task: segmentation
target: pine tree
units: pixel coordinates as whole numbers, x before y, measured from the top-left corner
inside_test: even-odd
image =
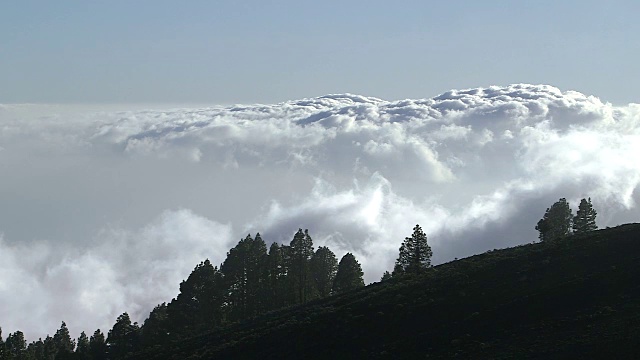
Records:
[[[534,228],[539,231],[539,239],[543,242],[554,241],[571,234],[571,232],[573,217],[571,209],[565,198],[561,198],[549,208],[548,207],[542,219],[536,224],[538,225]]]
[[[75,348],[75,341],[73,341],[69,333],[69,331],[64,321],[63,321],[60,328],[56,332],[53,337],[53,341],[57,350],[56,357],[68,357],[67,354],[72,354]]]
[[[267,280],[267,289],[268,309],[276,309],[285,306],[287,301],[286,295],[287,293],[287,278],[286,280],[287,271],[284,253],[286,251],[286,247],[273,242],[270,247],[266,266],[264,271],[266,272],[265,276]]]
[[[596,219],[597,213],[593,207],[590,198],[586,199],[582,198],[580,203],[575,217],[573,219],[573,233],[578,234],[586,233],[592,231],[597,230]]]
[[[267,288],[268,284],[265,274],[265,268],[267,265],[267,258],[268,256],[266,244],[258,232],[256,235],[250,249],[249,254],[250,266],[247,274],[248,286],[248,316],[255,316],[263,313],[268,310],[269,303],[266,297],[268,292]]]
[[[353,254],[347,253],[340,260],[337,271],[332,290],[333,295],[359,288],[364,286],[363,273],[361,266]]]
[[[315,286],[320,297],[326,297],[330,295],[334,279],[336,275],[338,263],[337,259],[334,253],[327,247],[319,246],[311,259],[311,271],[315,282]]]
[[[5,342],[5,350],[7,356],[8,354],[10,359],[24,359],[26,356],[26,341],[24,335],[21,331],[16,331],[8,335]]]
[[[295,303],[305,303],[314,298],[315,289],[310,268],[310,260],[314,253],[313,242],[307,230],[303,232],[300,228],[292,240],[289,246],[290,251],[289,266],[289,270],[287,277],[293,291],[295,298]]]
[[[541,242],[544,242],[550,240],[549,231],[550,233],[550,222],[544,217],[540,219],[536,225],[535,230],[539,231],[539,235],[538,237]],[[550,208],[547,208],[545,215],[546,216],[549,212]]]
[[[29,360],[30,359],[38,359],[36,360],[44,359],[48,359],[45,355],[45,351],[44,344],[43,340],[40,338],[36,341],[34,341],[30,343],[27,347],[27,352]],[[1,355],[0,359],[2,359]]]
[[[391,279],[392,276],[390,272],[389,271],[385,271],[382,276],[380,280],[381,282]]]
[[[0,326],[0,360],[4,360],[6,358],[5,343],[2,337],[2,329]]]
[[[399,249],[399,255],[394,266],[393,275],[399,275],[407,273],[417,273],[431,266],[432,251],[427,242],[427,237],[418,224],[413,229],[413,233],[411,237],[406,237]]]
[[[285,275],[283,279],[283,291],[282,295],[283,303],[287,306],[294,305],[298,303],[298,292],[296,286],[295,288],[296,283],[295,278],[292,274],[293,263],[292,258],[292,248],[288,245],[282,245],[280,249],[284,266],[284,271]]]
[[[226,298],[226,290],[222,273],[207,260],[196,266],[187,279],[180,284],[180,294],[167,305],[168,327],[173,336],[185,336],[193,333],[197,333],[221,325],[223,318],[222,308]]]
[[[107,338],[108,353],[111,360],[122,359],[129,353],[133,352],[137,348],[138,342],[139,328],[136,323],[132,324],[129,315],[125,312],[118,317],[113,327],[109,332]]]
[[[89,346],[92,360],[107,360],[107,352],[108,350],[104,334],[102,333],[100,329],[97,329],[90,338],[89,342]]]
[[[77,339],[77,346],[75,351],[76,357],[75,356],[76,359],[85,360],[89,360],[90,358],[90,347],[89,338],[83,330],[80,335]]]
[[[240,320],[257,315],[264,311],[265,306],[260,295],[262,291],[263,268],[265,265],[267,254],[266,245],[258,233],[254,239],[249,235],[245,238],[240,240],[238,244],[228,252],[227,257],[221,267],[221,271],[224,275],[226,286],[229,290],[229,295],[228,299],[230,320]]]
[[[146,347],[166,343],[169,339],[167,308],[166,302],[156,306],[150,313],[148,317],[145,321],[141,329],[141,344]]]
[[[55,359],[56,356],[58,351],[54,340],[51,336],[47,335],[43,342],[44,348],[44,359],[50,360]]]

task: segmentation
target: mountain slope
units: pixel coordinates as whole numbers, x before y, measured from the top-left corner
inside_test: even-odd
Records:
[[[546,358],[637,358],[640,354],[640,269],[640,224],[629,224],[610,229],[600,230],[585,236],[574,236],[554,244],[532,244],[485,253],[435,267],[419,277],[396,279],[371,285],[359,291],[272,313],[253,320],[139,353],[132,357],[147,359],[274,358],[283,359],[368,358]]]

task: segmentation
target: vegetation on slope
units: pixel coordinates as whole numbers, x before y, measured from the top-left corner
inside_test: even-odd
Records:
[[[0,359],[68,359],[89,360],[112,359],[307,358],[441,358],[462,357],[485,358],[562,358],[588,355],[627,357],[635,356],[639,325],[639,288],[632,282],[639,273],[637,239],[640,234],[640,225],[633,224],[596,232],[595,212],[589,200],[583,199],[574,218],[566,199],[561,199],[548,209],[537,225],[541,243],[490,252],[431,268],[431,249],[419,224],[400,247],[393,273],[385,272],[382,282],[364,288],[360,265],[352,254],[347,253],[339,263],[330,249],[321,246],[315,252],[308,231],[299,230],[289,245],[272,244],[268,252],[260,235],[245,237],[231,250],[219,270],[207,260],[199,264],[180,286],[180,294],[171,303],[158,305],[141,327],[131,321],[127,313],[120,315],[106,338],[98,329],[90,338],[83,332],[76,342],[72,340],[64,322],[54,336],[27,345],[21,332],[10,333],[3,345],[0,332]]]
[[[640,332],[640,248],[640,224],[630,224],[580,235],[574,235],[558,241],[533,244],[489,252],[434,267],[418,275],[398,277],[341,295],[278,311],[216,331],[205,333],[182,341],[170,343],[135,354],[131,358],[158,359],[267,358],[291,359],[362,358],[565,358],[583,356],[589,358],[631,358],[639,356]]]

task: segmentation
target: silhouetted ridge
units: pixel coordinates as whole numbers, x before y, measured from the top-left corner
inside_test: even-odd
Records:
[[[129,357],[139,359],[172,359],[251,358],[272,359],[395,358],[483,358],[490,359],[513,358],[638,358],[640,339],[640,244],[640,224],[630,224],[569,237],[557,241],[525,245],[493,251],[433,267],[417,275],[400,276],[337,296],[316,300],[300,306],[278,310],[244,322],[184,340],[165,344]]]

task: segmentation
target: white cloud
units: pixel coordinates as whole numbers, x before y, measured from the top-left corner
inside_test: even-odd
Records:
[[[417,222],[423,226],[434,249],[435,263],[479,252],[536,240],[535,225],[547,206],[564,196],[574,204],[582,197],[591,196],[603,226],[638,220],[640,171],[640,104],[617,107],[593,97],[544,85],[515,85],[450,91],[430,99],[390,101],[347,94],[285,102],[281,104],[160,110],[100,111],[62,107],[4,105],[0,109],[0,194],[0,229],[5,234],[0,246],[0,310],[5,332],[20,328],[32,337],[54,332],[63,319],[74,329],[90,331],[111,323],[121,311],[130,311],[139,321],[151,307],[176,295],[178,284],[204,256],[219,264],[236,239],[259,230],[268,241],[288,242],[299,227],[308,228],[317,245],[329,245],[339,256],[350,250],[362,262],[367,282],[374,281],[393,265],[399,244]]]
[[[4,329],[21,329],[32,339],[55,331],[63,320],[76,335],[83,330],[89,333],[99,327],[106,333],[111,327],[116,317],[126,311],[136,320],[143,321],[155,304],[171,300],[178,293],[178,285],[198,262],[208,258],[215,264],[222,262],[231,243],[231,226],[216,223],[186,210],[165,212],[144,228],[134,231],[111,227],[106,228],[99,232],[94,242],[80,251],[66,244],[58,245],[49,241],[40,241],[34,244],[9,244],[5,241],[0,241],[0,295],[1,302],[0,311]]]

